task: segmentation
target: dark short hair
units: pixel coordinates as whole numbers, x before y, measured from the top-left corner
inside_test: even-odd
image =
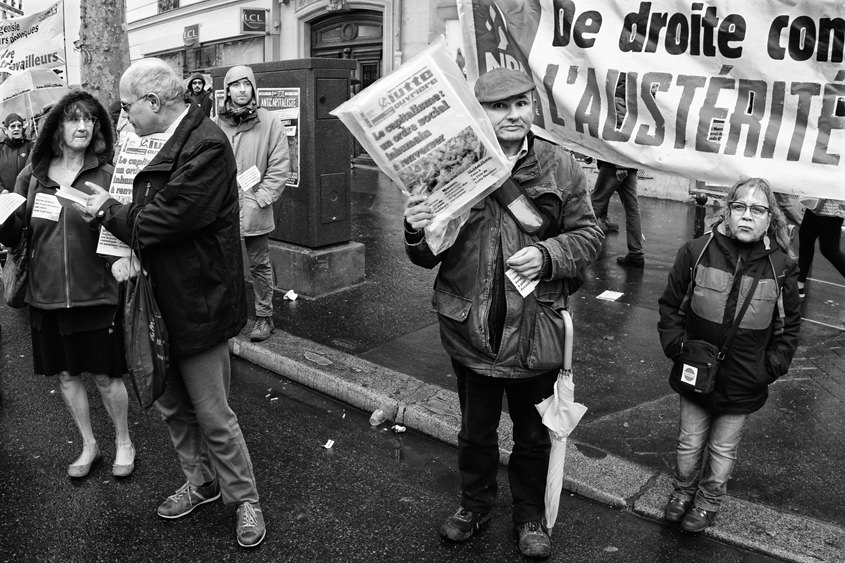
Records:
[[[62,131],[65,121],[74,117],[92,117],[95,121],[93,125],[92,141],[88,148],[88,150],[93,152],[98,157],[105,153],[107,149],[105,137],[101,129],[104,125],[99,117],[99,112],[95,103],[90,99],[81,98],[70,103],[64,108],[62,117],[54,132],[52,143],[53,155],[59,155],[63,153],[63,140]]]

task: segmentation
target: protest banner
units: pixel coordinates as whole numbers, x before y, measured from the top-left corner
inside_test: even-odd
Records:
[[[340,118],[385,174],[406,194],[426,194],[433,211],[435,224],[443,224],[464,214],[473,204],[487,195],[509,175],[511,167],[500,148],[491,125],[460,70],[441,44],[436,44],[402,65],[392,73],[380,79],[331,112]],[[433,245],[427,229],[428,246],[446,248],[441,245]]]
[[[170,137],[168,134],[158,134],[140,137],[134,133],[125,133],[121,138],[118,155],[114,163],[114,173],[108,190],[111,197],[124,204],[132,202],[134,177],[152,161]],[[117,238],[105,229],[101,227],[97,250],[98,254],[122,257],[130,255],[130,249],[128,245]]]
[[[457,0],[463,35],[467,74],[472,81],[489,69],[502,66],[526,71],[536,82],[538,103],[535,127],[575,151],[626,166],[650,169],[719,185],[730,185],[742,177],[764,177],[778,190],[790,194],[845,199],[842,183],[845,117],[845,23],[841,0],[724,0],[715,5],[677,0],[634,1],[602,0]],[[620,76],[625,85],[626,113],[617,125],[614,91]]]
[[[0,72],[13,73],[32,68],[53,68],[65,66],[65,46],[63,8],[61,0],[45,10],[21,17],[0,21]]]

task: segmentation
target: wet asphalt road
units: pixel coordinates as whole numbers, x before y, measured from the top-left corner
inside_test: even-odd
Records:
[[[0,307],[0,530],[0,562],[162,562],[185,561],[373,562],[378,561],[460,562],[521,561],[511,536],[506,470],[499,473],[501,492],[492,526],[467,544],[455,545],[438,539],[437,526],[459,503],[454,449],[409,432],[395,434],[387,424],[371,428],[368,416],[236,359],[231,397],[249,445],[268,525],[268,537],[260,547],[250,551],[237,547],[234,538],[234,509],[218,502],[201,507],[183,519],[166,522],[155,515],[155,506],[183,482],[166,430],[154,411],[142,411],[133,400],[130,404],[130,427],[138,453],[135,475],[119,482],[110,475],[113,429],[97,396],[91,395],[92,419],[106,459],[85,479],[71,481],[65,474],[66,465],[79,453],[79,438],[52,379],[32,375],[27,320],[22,312]],[[568,494],[561,500],[561,512],[554,534],[555,551],[550,561],[650,563],[675,562],[763,563],[777,560],[678,532],[674,528]],[[330,450],[323,447],[329,439],[335,441]]]

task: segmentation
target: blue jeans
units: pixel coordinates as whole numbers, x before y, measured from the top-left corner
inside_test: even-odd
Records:
[[[680,412],[679,435],[676,454],[676,469],[673,496],[683,500],[692,500],[695,507],[710,511],[718,511],[726,491],[728,481],[736,461],[738,449],[748,415],[715,414],[685,398],[680,396]]]
[[[630,171],[626,177],[621,182],[616,178],[616,165],[599,165],[599,171],[591,197],[591,201],[595,216],[599,219],[606,218],[610,200],[614,192],[618,192],[626,217],[626,232],[628,253],[633,256],[643,256],[643,238],[640,212],[637,194],[637,171]]]
[[[542,519],[544,515],[544,496],[551,444],[549,433],[534,405],[552,394],[557,375],[556,371],[525,379],[494,378],[480,375],[453,360],[462,418],[458,441],[458,460],[462,493],[461,507],[473,512],[486,513],[493,509],[497,491],[497,475],[499,463],[498,427],[502,409],[503,392],[507,394],[509,413],[513,423],[514,447],[509,459],[508,472],[513,502],[513,521],[517,524]]]
[[[168,427],[173,445],[179,456],[183,472],[188,482],[197,486],[218,479],[224,503],[230,504],[259,501],[251,459],[236,416],[229,406],[230,361],[227,340],[208,350],[194,355],[174,358],[175,368],[168,378],[165,392],[155,403]]]

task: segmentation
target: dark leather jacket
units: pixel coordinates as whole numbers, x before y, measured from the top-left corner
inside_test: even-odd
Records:
[[[435,281],[433,304],[439,316],[442,342],[448,354],[458,362],[478,373],[494,377],[525,378],[560,368],[563,360],[563,321],[558,310],[566,305],[568,296],[563,278],[574,277],[578,271],[596,259],[604,237],[596,224],[583,172],[573,156],[565,149],[529,134],[529,152],[515,165],[512,177],[532,199],[553,198],[557,201],[559,234],[542,241],[524,232],[493,196],[488,196],[473,207],[453,246],[434,256],[420,235],[406,233],[406,253],[414,264],[429,268],[441,265]],[[496,271],[502,260],[531,244],[541,247],[548,262],[542,270],[549,273],[524,300],[511,282],[504,279],[504,325],[497,351],[491,346],[489,321]]]
[[[149,272],[156,298],[169,333],[171,353],[176,357],[200,353],[238,334],[246,322],[246,304],[239,222],[239,212],[236,162],[229,142],[221,130],[195,106],[190,106],[187,114],[158,154],[134,179],[132,204],[124,205],[111,198],[100,208],[102,225],[124,242],[131,243],[133,221],[138,220],[138,240],[144,265]]]

